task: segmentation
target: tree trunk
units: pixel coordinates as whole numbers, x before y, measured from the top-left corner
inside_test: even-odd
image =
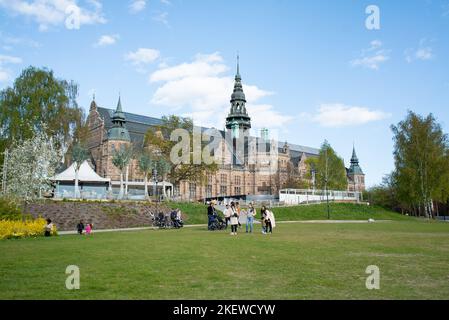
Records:
[[[164,199],[168,198],[167,197],[165,186],[165,178],[162,183],[163,195]]]
[[[78,179],[79,173],[79,169],[77,168],[75,168],[75,183],[74,198],[77,199],[79,198],[79,193],[80,195],[79,188],[79,177]]]
[[[145,199],[147,200],[149,199],[148,190],[148,175],[149,174],[145,173],[144,178],[144,187]]]
[[[128,196],[128,186],[129,170],[129,166],[127,166],[126,169],[126,173],[125,188],[125,195],[127,199]]]
[[[123,199],[123,192],[124,194],[123,185],[123,173],[121,170],[120,175],[120,186],[119,199]]]

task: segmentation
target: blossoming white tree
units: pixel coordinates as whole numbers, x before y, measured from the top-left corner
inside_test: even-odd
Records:
[[[51,177],[53,177],[56,169],[62,158],[61,152],[56,146],[54,139],[42,131],[35,134],[33,138],[20,142],[14,143],[9,155],[8,164],[6,192],[11,195],[18,196],[18,197],[28,199],[42,196],[42,192],[50,191],[51,187]]]

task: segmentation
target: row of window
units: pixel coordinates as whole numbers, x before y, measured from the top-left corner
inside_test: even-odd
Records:
[[[197,185],[194,183],[190,183],[189,186],[189,194],[190,198],[195,198],[197,194]],[[228,195],[228,187],[226,186],[221,185],[220,188],[220,194],[223,195]],[[212,197],[212,185],[207,185],[206,188],[206,197]],[[237,195],[241,195],[242,193],[242,188],[240,187],[234,187],[234,194]],[[179,187],[176,191],[175,189],[175,194],[179,194]]]

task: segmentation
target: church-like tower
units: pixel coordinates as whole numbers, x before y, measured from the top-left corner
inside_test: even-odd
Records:
[[[126,127],[126,119],[124,114],[122,110],[121,99],[121,97],[119,97],[117,108],[113,115],[112,120],[113,125],[112,127],[108,132],[108,140],[113,141],[124,141],[129,142],[131,141],[129,133]]]
[[[350,191],[361,192],[365,190],[365,174],[364,174],[362,169],[359,164],[359,160],[356,154],[355,147],[353,147],[353,151],[352,156],[350,162],[350,167],[347,172],[348,180],[348,190]]]
[[[242,79],[240,74],[239,61],[239,56],[237,56],[237,70],[235,78],[234,89],[230,100],[231,106],[230,112],[226,120],[226,127],[230,135],[228,135],[232,140],[232,166],[237,165],[238,166],[245,165],[247,162],[248,149],[246,151],[249,134],[249,130],[251,127],[251,119],[248,114],[246,108],[246,97],[243,90]]]
[[[230,101],[231,105],[231,109],[229,114],[226,120],[226,127],[227,129],[235,131],[240,129],[244,132],[248,131],[251,127],[251,119],[248,114],[246,108],[246,97],[243,90],[242,81],[239,68],[239,57],[237,57],[237,72],[235,78],[234,90]]]

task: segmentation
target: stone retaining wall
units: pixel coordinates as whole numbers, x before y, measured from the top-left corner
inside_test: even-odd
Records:
[[[122,228],[145,227],[152,225],[152,220],[151,213],[155,214],[161,211],[165,213],[171,211],[165,206],[152,204],[125,202],[121,203],[93,202],[73,202],[51,201],[37,202],[29,203],[24,206],[24,212],[31,215],[35,218],[39,217],[50,218],[56,225],[59,231],[68,231],[75,230],[79,221],[83,220],[84,224],[91,223],[94,225],[94,229],[111,229]]]

